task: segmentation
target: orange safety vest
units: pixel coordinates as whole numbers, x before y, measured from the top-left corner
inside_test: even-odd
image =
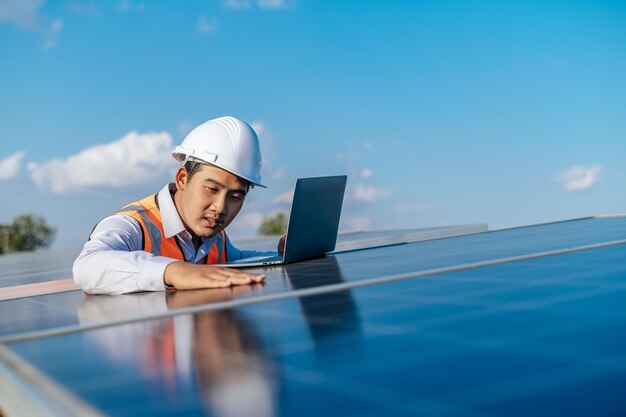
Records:
[[[163,229],[161,213],[157,201],[157,194],[155,194],[128,205],[119,210],[116,214],[123,214],[134,218],[139,224],[143,233],[143,250],[151,253],[155,255],[168,257],[185,261],[184,254],[175,236],[166,239]],[[211,248],[206,257],[206,264],[227,263],[226,250],[226,236],[223,230],[218,236],[218,240]]]

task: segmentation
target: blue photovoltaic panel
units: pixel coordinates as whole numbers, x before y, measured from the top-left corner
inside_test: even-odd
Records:
[[[451,256],[453,262],[466,262],[475,259],[482,259],[511,256],[521,253],[532,253],[573,247],[622,239],[626,239],[626,217],[612,217],[610,218],[591,218],[482,233],[478,235],[467,235],[463,239],[457,238],[452,242],[436,240],[422,247],[428,252],[428,257],[442,254]],[[71,266],[81,248],[70,249],[41,251],[0,256],[0,288],[16,285],[40,282],[71,277]],[[395,231],[367,232],[340,234],[338,238],[338,248],[345,246],[349,247],[351,243],[371,239],[383,241],[397,233],[404,235],[413,235],[431,232],[440,228],[442,232],[452,227],[442,227]],[[245,239],[240,242],[243,249],[274,250],[277,238]],[[459,227],[459,233],[463,233],[463,228]]]
[[[38,250],[34,252],[8,254],[0,256],[0,288],[19,285],[43,282],[52,280],[70,278],[72,273],[72,265],[81,248],[71,248],[69,249],[60,249]],[[340,233],[337,239],[337,250],[344,250],[356,247],[365,247],[380,246],[391,240],[395,243],[399,240],[412,241],[430,239],[434,237],[453,236],[486,231],[486,225],[474,225],[452,226],[395,230],[371,231]],[[245,238],[234,241],[235,246],[244,249],[263,251],[275,251],[278,240],[277,236],[269,237]]]
[[[72,291],[54,294],[0,301],[0,338],[40,330],[51,329],[68,326],[75,326],[79,324],[77,312],[78,307],[86,298],[82,291]]]
[[[0,291],[2,291],[2,287],[41,282],[71,277],[71,270],[73,262],[81,250],[75,247],[74,249],[63,249],[41,250],[33,252],[14,253],[0,256]]]
[[[613,241],[626,238],[626,218],[617,217],[613,218],[597,218],[557,223],[440,239],[409,244],[341,253],[336,256],[343,268],[343,283],[356,284],[393,275],[414,273],[500,259]],[[100,296],[88,301],[80,292],[69,295],[59,294],[16,300],[0,303],[0,339],[28,332],[67,326],[92,325],[105,321],[129,319],[157,314],[165,314],[173,308],[164,306],[159,309],[131,308],[118,307],[116,301],[108,301]],[[323,258],[282,267],[250,269],[267,275],[266,284],[253,289],[236,289],[232,299],[250,299],[288,293],[298,289],[291,286],[284,276],[288,273],[311,286],[330,285],[325,281],[329,275]],[[108,315],[98,314],[83,313],[80,321],[75,311],[79,309],[90,311],[89,305],[97,303],[107,307],[113,313]]]
[[[421,415],[460,416],[597,415],[626,416],[623,388],[626,380],[626,245],[610,247],[357,288],[213,311],[205,311],[11,344],[7,346],[75,394],[111,416],[216,415],[290,416],[295,415],[396,416]],[[284,278],[294,291],[344,282],[358,271],[366,273],[355,253],[342,254],[287,270]],[[179,308],[216,302],[217,294],[207,291],[144,294],[118,299],[143,308]],[[378,268],[376,258],[368,265]],[[222,292],[219,298],[235,296]]]

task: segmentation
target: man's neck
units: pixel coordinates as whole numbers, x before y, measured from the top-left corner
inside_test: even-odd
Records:
[[[182,195],[180,190],[176,190],[172,193],[173,190],[170,187],[170,194],[173,201],[178,215],[186,230],[188,231],[192,238],[192,241],[197,251],[202,243],[202,238],[196,235],[188,226],[183,217],[181,208],[182,206]]]

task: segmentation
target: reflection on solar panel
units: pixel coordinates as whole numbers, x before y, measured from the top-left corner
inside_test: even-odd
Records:
[[[77,291],[0,302],[0,394],[0,407],[26,415],[49,409],[52,415],[170,416],[175,415],[256,416],[291,415],[405,416],[626,415],[623,388],[626,376],[626,217],[594,218],[338,253],[323,259],[265,269],[267,284],[223,290],[184,291],[86,297]],[[39,399],[31,404],[19,403],[24,394]]]

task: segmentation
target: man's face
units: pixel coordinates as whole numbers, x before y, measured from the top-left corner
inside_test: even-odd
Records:
[[[249,184],[244,180],[218,167],[206,165],[202,165],[190,178],[184,167],[180,167],[176,173],[176,181],[177,191],[175,195],[175,203],[180,216],[187,230],[199,237],[210,237],[217,234],[230,224],[242,207]]]

